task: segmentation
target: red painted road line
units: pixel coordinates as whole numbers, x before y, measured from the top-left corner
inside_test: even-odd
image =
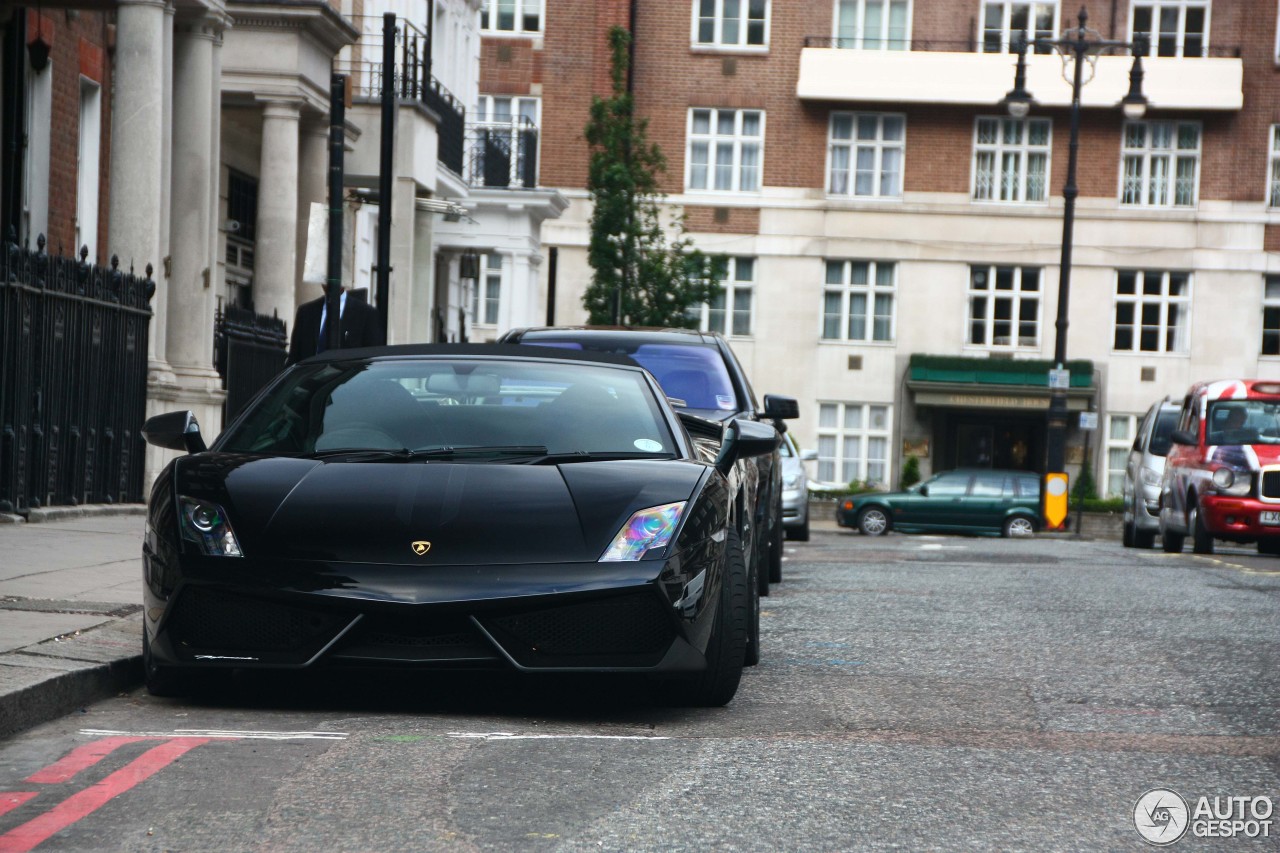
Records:
[[[0,836],[0,853],[26,853],[53,835],[90,814],[120,794],[129,790],[192,749],[209,742],[212,738],[182,738],[167,741],[149,750],[124,767],[114,772],[101,781],[73,795],[44,814]]]
[[[23,804],[36,796],[38,792],[0,792],[0,816]]]
[[[146,738],[121,736],[108,737],[77,747],[60,760],[29,776],[25,781],[32,783],[53,784],[64,782],[96,763],[121,746],[144,740]]]

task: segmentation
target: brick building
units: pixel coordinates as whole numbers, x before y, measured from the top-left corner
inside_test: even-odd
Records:
[[[802,445],[819,449],[818,478],[895,483],[905,454],[918,455],[926,472],[969,464],[1044,470],[1047,360],[1053,358],[1070,119],[1070,64],[1045,49],[1027,55],[1031,113],[1015,120],[1000,103],[1014,82],[1016,34],[1055,38],[1077,25],[1078,6],[1058,0],[688,0],[682,3],[603,0],[492,0],[493,17],[484,19],[480,95],[521,100],[542,122],[540,181],[573,202],[563,218],[543,224],[543,243],[560,251],[554,311],[558,322],[581,322],[589,219],[583,129],[591,96],[608,91],[607,29],[618,23],[634,35],[633,83],[639,109],[670,165],[662,181],[670,203],[684,210],[698,247],[731,257],[724,298],[701,311],[702,324],[728,335],[760,390],[794,394],[801,402],[802,419],[794,428]],[[1104,55],[1085,72],[1067,354],[1074,361],[1069,408],[1099,414],[1097,431],[1081,430],[1073,413],[1068,433],[1067,468],[1077,473],[1087,457],[1103,490],[1117,493],[1124,455],[1141,413],[1162,395],[1180,396],[1193,379],[1280,373],[1280,61],[1276,3],[1268,0],[1117,0],[1090,4],[1088,24],[1103,39],[1145,38],[1145,116],[1130,121],[1118,104],[1129,89],[1130,55]]]

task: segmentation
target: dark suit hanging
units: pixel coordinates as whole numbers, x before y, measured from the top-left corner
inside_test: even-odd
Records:
[[[385,341],[377,310],[349,292],[346,296],[345,306],[341,313],[341,348],[352,348],[384,345]],[[291,336],[287,364],[292,364],[316,354],[321,332],[321,318],[326,299],[322,297],[302,304],[298,308]]]

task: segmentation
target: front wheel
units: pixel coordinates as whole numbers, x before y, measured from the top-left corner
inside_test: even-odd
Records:
[[[1162,530],[1162,550],[1166,553],[1181,553],[1184,543],[1185,535],[1167,530]]]
[[[864,535],[878,536],[886,534],[890,526],[888,515],[882,507],[872,506],[861,511],[857,518],[856,524],[860,533]]]
[[[1280,538],[1268,538],[1264,539],[1259,539],[1257,543],[1257,550],[1259,554],[1266,555],[1280,555]]]
[[[749,573],[737,533],[730,531],[726,548],[724,570],[714,623],[706,651],[706,670],[691,678],[665,682],[661,685],[663,698],[672,704],[699,707],[712,707],[726,705],[735,695],[742,675],[748,629],[749,589]]]
[[[1129,521],[1124,521],[1122,529],[1122,545],[1125,547],[1134,547],[1134,542],[1136,530],[1136,523]]]
[[[771,584],[780,583],[782,579],[783,535],[780,523],[771,541],[769,552],[769,560],[768,564],[769,580]]]
[[[171,668],[157,664],[154,660],[147,631],[144,626],[143,633],[143,660],[145,687],[150,695],[160,697],[168,697],[183,696],[191,685],[185,675]]]
[[[1204,525],[1201,513],[1197,506],[1192,509],[1189,527],[1192,531],[1193,543],[1193,553],[1200,554],[1214,554],[1214,541],[1211,534]]]
[[[1006,538],[1024,538],[1034,535],[1035,529],[1034,522],[1028,516],[1013,516],[1004,522],[1002,530],[1002,535]]]
[[[806,542],[810,540],[810,526],[807,514],[802,526],[795,528],[791,528],[787,533],[787,537],[792,540]]]

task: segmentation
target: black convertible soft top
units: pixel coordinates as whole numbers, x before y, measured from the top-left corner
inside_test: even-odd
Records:
[[[534,348],[526,345],[475,343],[449,343],[445,344],[413,344],[329,350],[300,362],[306,364],[341,361],[390,359],[429,356],[475,357],[502,357],[526,361],[537,360],[562,360],[612,364],[631,367],[641,367],[636,361],[625,355],[595,351],[550,347]]]

